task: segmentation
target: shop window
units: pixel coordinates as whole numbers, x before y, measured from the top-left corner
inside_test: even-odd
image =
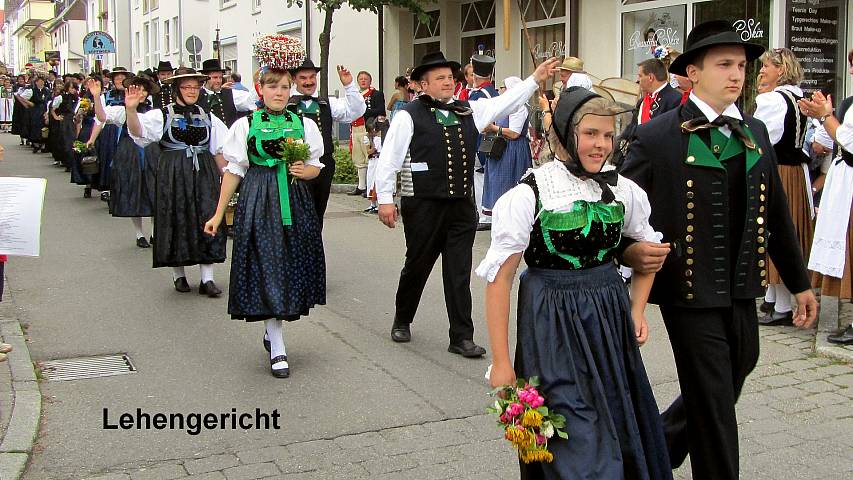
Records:
[[[535,22],[541,20],[547,20],[559,17],[565,17],[566,13],[566,4],[565,0],[523,0],[522,5],[522,9],[526,22]]]
[[[786,24],[788,29],[785,36],[786,44],[798,58],[803,66],[805,77],[801,85],[807,93],[817,90],[834,95],[836,106],[843,97],[843,89],[847,67],[847,47],[848,43],[844,41],[847,15],[845,1],[824,1],[817,5],[806,5],[790,3],[786,7]]]
[[[765,0],[719,0],[714,2],[698,3],[694,5],[694,23],[699,24],[711,20],[724,19],[731,22],[735,29],[740,33],[743,40],[760,44],[768,49],[770,36],[769,32],[771,3]],[[756,61],[747,65],[745,82],[742,95],[738,103],[743,110],[752,113],[755,109],[755,97],[757,93],[757,78],[760,68],[760,62]]]
[[[566,26],[562,21],[555,24],[528,28],[528,30],[536,59],[537,64],[552,57],[564,58],[568,53],[566,43]],[[534,68],[527,42],[526,36],[521,34],[522,46],[521,50],[522,54],[522,72],[532,72]],[[559,80],[558,75],[548,80],[546,87],[550,89],[555,80]]]
[[[421,23],[416,16],[413,20],[414,24],[413,29],[413,58],[416,63],[420,62],[423,56],[429,53],[440,51],[440,12],[436,10],[427,12],[430,18],[429,23]]]
[[[461,64],[467,63],[472,55],[479,54],[495,57],[495,0],[483,0],[470,3],[464,3],[460,5],[460,11],[462,22],[462,30],[460,35],[461,47]]]
[[[626,79],[635,80],[638,68],[637,64],[653,57],[654,50],[659,46],[668,46],[677,51],[683,51],[686,37],[686,5],[676,5],[667,7],[654,8],[622,13],[622,61],[621,76]]]

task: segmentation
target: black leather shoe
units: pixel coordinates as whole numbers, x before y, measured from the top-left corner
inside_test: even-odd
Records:
[[[760,305],[759,310],[763,313],[768,314],[774,311],[775,303],[776,302],[769,302],[765,301]]]
[[[848,345],[853,345],[853,324],[844,330],[838,333],[829,335],[827,337],[827,341],[835,344]]]
[[[356,188],[356,189],[347,194],[347,195],[352,196],[356,196],[364,194],[366,192],[364,189]]]
[[[270,362],[271,367],[270,368],[273,376],[279,378],[288,378],[290,374],[289,365],[286,367],[278,369],[274,369],[273,365],[280,362],[287,362],[287,355],[281,355],[271,359]]]
[[[185,277],[180,277],[176,279],[175,278],[174,283],[175,289],[179,292],[183,293],[190,292],[191,290]]]
[[[92,189],[88,187],[86,187],[85,189],[84,187],[84,192],[83,197],[86,198],[91,198]]]
[[[448,352],[461,355],[467,358],[474,358],[482,356],[487,352],[484,348],[477,345],[471,340],[466,339],[454,344],[450,344],[448,348]]]
[[[391,338],[394,342],[401,343],[411,342],[411,333],[409,324],[398,324],[396,323],[392,325]]]
[[[208,281],[199,284],[199,295],[206,295],[209,297],[214,298],[218,297],[223,292],[216,285],[213,281]]]
[[[478,223],[477,227],[476,228],[477,231],[487,231],[491,229],[491,224],[489,223]]]
[[[100,197],[101,201],[108,202],[110,199],[110,192],[108,191],[104,191],[100,193]]]
[[[154,239],[153,235],[149,237],[149,243],[153,246],[155,242],[154,243]]]
[[[780,312],[773,311],[773,312],[766,315],[758,320],[759,325],[766,326],[793,325],[793,312],[780,313]]]
[[[266,330],[263,337],[263,345],[267,352],[271,352],[271,346],[270,341],[266,332]]]
[[[151,246],[147,239],[144,237],[139,237],[138,239],[137,237],[136,245],[140,248],[150,248]]]

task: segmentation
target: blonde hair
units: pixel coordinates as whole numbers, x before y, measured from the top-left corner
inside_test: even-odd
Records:
[[[804,77],[804,71],[799,61],[790,49],[784,48],[776,48],[765,51],[758,59],[762,62],[767,61],[780,68],[782,72],[778,81],[779,85],[799,85],[802,81]]]

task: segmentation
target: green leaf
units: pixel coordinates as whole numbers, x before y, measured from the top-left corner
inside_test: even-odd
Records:
[[[538,387],[540,384],[538,376],[534,376],[530,377],[527,383],[532,386],[534,387]]]
[[[567,439],[569,438],[567,433],[561,430],[557,430],[556,433],[560,438],[568,440]]]
[[[549,409],[545,406],[541,406],[536,409],[536,411],[542,415],[544,417],[549,417]]]

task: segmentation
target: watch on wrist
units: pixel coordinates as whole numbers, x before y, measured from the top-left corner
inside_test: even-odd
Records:
[[[825,121],[826,121],[829,116],[830,115],[822,115],[818,120],[821,125],[823,125]]]

